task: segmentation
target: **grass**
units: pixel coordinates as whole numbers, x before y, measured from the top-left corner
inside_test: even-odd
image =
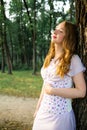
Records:
[[[2,124],[0,124],[0,130],[31,130],[32,128],[27,124],[25,124],[21,122],[11,121],[7,120],[7,121],[2,122]]]
[[[34,74],[33,76],[31,71],[13,71],[13,73],[14,74],[10,75],[6,73],[1,73],[0,71],[0,94],[5,94],[15,96],[21,96],[28,97],[32,97],[34,98],[39,97],[42,85],[42,80],[41,76],[39,72],[35,75]]]

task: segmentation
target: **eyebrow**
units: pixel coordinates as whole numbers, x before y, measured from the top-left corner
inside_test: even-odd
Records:
[[[57,27],[54,29],[58,29],[64,31],[64,29],[62,28],[57,28]]]
[[[59,28],[63,30],[65,29],[61,28]],[[57,29],[58,29],[58,27],[54,28]]]

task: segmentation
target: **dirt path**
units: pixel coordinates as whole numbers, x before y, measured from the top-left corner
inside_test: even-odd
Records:
[[[22,97],[6,96],[0,95],[0,124],[4,121],[8,120],[10,121],[14,121],[23,122],[31,125],[33,121],[33,115],[36,105],[36,104],[38,100],[39,99],[27,98]]]

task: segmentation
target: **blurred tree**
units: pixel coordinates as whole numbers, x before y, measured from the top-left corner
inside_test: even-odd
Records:
[[[5,59],[4,55],[5,56],[4,53],[5,52],[6,52],[6,56],[8,69],[8,73],[11,74],[12,74],[12,66],[10,53],[9,48],[7,42],[7,32],[6,34],[7,30],[6,32],[7,27],[6,29],[7,25],[7,19],[5,13],[4,1],[2,0],[0,0],[1,9],[0,7],[2,16],[1,25],[0,23],[1,27],[1,39],[2,47],[1,45],[2,49],[2,58],[3,56],[2,60],[2,72],[4,72],[4,70]]]
[[[32,38],[33,50],[33,74],[37,73],[36,72],[36,10],[37,12],[36,5],[36,0],[33,1],[33,9],[32,7],[33,13],[33,20],[30,16],[30,13],[28,9],[27,2],[24,0],[23,0],[25,8],[26,8],[28,17],[31,25]]]
[[[51,31],[56,25],[58,23],[64,20],[68,20],[75,21],[74,13],[75,11],[74,0],[73,1],[69,0],[28,0],[11,0],[10,3],[9,8],[10,16],[6,23],[7,26],[6,31],[6,37],[9,49],[11,56],[12,63],[13,69],[33,69],[33,73],[35,73],[42,65],[45,57],[48,51],[49,45],[51,38]],[[67,1],[70,3],[70,8],[65,12],[64,6],[66,5]],[[0,50],[0,63],[1,61],[1,55],[2,55]],[[0,18],[2,18],[2,13],[0,13]],[[6,0],[3,1],[5,1],[5,7],[6,9]],[[2,32],[1,30],[0,33]]]
[[[79,38],[79,42],[77,50],[79,54],[82,59],[83,62],[87,69],[87,67],[87,0],[75,0],[76,4],[76,18],[77,24],[79,27],[79,33],[80,37]],[[74,107],[76,115],[77,126],[77,130],[86,130],[87,128],[87,93],[86,96],[84,99],[76,99],[74,102]],[[87,70],[86,71],[85,75],[86,81],[87,84]]]

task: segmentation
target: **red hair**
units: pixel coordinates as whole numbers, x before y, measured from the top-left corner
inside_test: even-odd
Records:
[[[65,27],[65,36],[63,42],[63,52],[61,56],[59,57],[59,61],[60,61],[57,67],[56,74],[62,76],[60,77],[64,77],[65,74],[67,74],[70,68],[70,64],[73,53],[74,55],[75,50],[75,46],[77,43],[77,29],[76,25],[66,21],[64,21]],[[49,50],[44,62],[43,66],[44,68],[48,67],[52,58],[54,58],[55,54],[55,47],[53,42],[51,42]]]

